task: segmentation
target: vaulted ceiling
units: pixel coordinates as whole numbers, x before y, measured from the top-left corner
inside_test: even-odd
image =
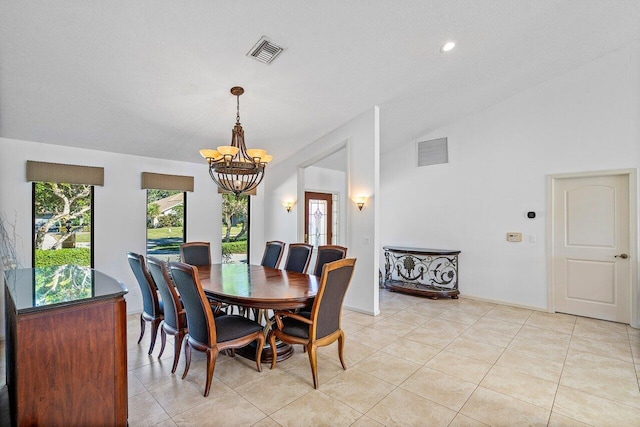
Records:
[[[248,146],[268,149],[277,162],[377,104],[381,115],[381,148],[384,152],[632,42],[640,38],[640,0],[414,0],[232,1],[210,0],[59,0],[55,1],[3,0],[0,4],[0,136],[10,138],[185,161],[202,161],[197,150],[229,143],[236,112],[236,100],[228,91],[234,85],[244,86],[246,92],[240,99],[240,113]],[[270,66],[245,55],[263,35],[286,48]],[[439,52],[442,43],[453,38],[458,46],[447,54]]]

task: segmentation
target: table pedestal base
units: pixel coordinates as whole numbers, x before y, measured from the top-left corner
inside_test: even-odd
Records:
[[[290,358],[294,352],[293,346],[289,344],[276,340],[276,361],[279,362]],[[255,341],[242,348],[236,350],[236,354],[251,360],[256,360],[256,344]],[[263,351],[261,357],[261,363],[270,365],[272,361],[272,350],[270,345],[267,341],[263,347]]]

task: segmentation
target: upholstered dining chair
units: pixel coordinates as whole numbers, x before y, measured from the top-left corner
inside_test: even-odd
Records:
[[[323,266],[327,263],[346,258],[347,249],[346,247],[334,245],[322,245],[318,247],[315,266],[313,270],[313,275],[317,276],[321,276],[323,268]],[[311,301],[301,311],[310,311],[314,301]]]
[[[157,286],[163,302],[164,314],[164,319],[161,324],[161,348],[157,358],[162,357],[165,347],[167,334],[174,336],[174,360],[171,373],[175,373],[177,367],[184,338],[188,332],[186,314],[179,296],[169,275],[165,262],[155,257],[147,257],[148,268],[153,279]]]
[[[268,241],[266,244],[265,249],[261,263],[262,266],[273,268],[277,268],[280,263],[284,250],[285,243],[281,241]]]
[[[198,266],[211,265],[211,261],[210,242],[187,242],[180,245],[180,256],[181,262],[192,265]]]
[[[183,302],[186,312],[188,327],[185,348],[185,368],[182,378],[186,377],[190,366],[192,349],[206,353],[207,363],[207,375],[204,393],[205,398],[209,393],[217,357],[220,351],[244,347],[253,341],[257,341],[256,356],[257,371],[261,372],[261,355],[265,340],[262,325],[250,319],[236,315],[225,315],[214,317],[200,282],[198,275],[197,267],[182,263],[170,262],[169,267],[170,275],[177,287]]]
[[[211,265],[211,259],[210,242],[188,242],[180,245],[180,258],[183,263],[196,266],[198,267]],[[223,314],[227,313],[228,304],[224,304],[209,298],[210,305],[214,311],[214,315]]]
[[[156,285],[147,268],[144,256],[131,252],[127,252],[127,256],[129,264],[140,287],[143,301],[143,310],[140,316],[141,331],[138,343],[140,343],[144,335],[145,331],[146,322],[151,322],[151,342],[148,354],[151,354],[154,348],[159,327],[160,324],[164,318],[163,307],[162,301],[159,299]]]
[[[269,335],[269,339],[273,354],[271,369],[275,367],[277,362],[276,345],[276,339],[287,343],[304,345],[307,351],[312,371],[314,388],[318,388],[317,363],[317,347],[329,345],[338,340],[338,348],[340,361],[345,371],[344,350],[345,336],[341,326],[341,311],[344,298],[352,277],[356,259],[352,258],[325,264],[321,277],[318,291],[314,303],[310,312],[304,311],[297,313],[286,311],[278,311],[274,312],[275,322]]]
[[[316,259],[316,263],[313,272],[313,274],[317,276],[321,276],[324,264],[338,260],[346,258],[347,249],[346,247],[334,245],[322,245],[318,246]]]
[[[284,269],[288,271],[293,271],[301,273],[306,273],[309,265],[313,249],[313,246],[305,243],[293,243],[289,245],[288,253]]]

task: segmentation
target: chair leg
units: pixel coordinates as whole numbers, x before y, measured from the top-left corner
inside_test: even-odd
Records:
[[[158,359],[160,359],[164,351],[166,343],[166,333],[163,327],[161,325],[160,329],[161,333],[161,347],[160,351],[158,355]]]
[[[341,362],[343,369],[346,370],[346,366],[344,358],[344,352],[345,336],[342,330],[340,330],[340,334],[338,338],[338,342],[339,358]]]
[[[188,341],[185,345],[185,367],[182,378],[183,379],[185,378],[188,372],[190,366],[191,358],[191,348]]]
[[[272,357],[271,368],[269,369],[274,369],[275,365],[276,367],[277,358],[276,339],[275,334],[271,333],[269,333],[269,341],[272,353]]]
[[[184,332],[177,332],[179,333],[175,335],[174,354],[174,360],[171,372],[172,374],[176,371],[179,360],[182,343],[184,336]]]
[[[314,388],[317,389],[318,387],[317,364],[317,346],[310,342],[307,346],[307,350],[312,372]]]
[[[204,393],[204,397],[208,397],[211,385],[217,357],[218,353],[219,352],[217,348],[211,348],[206,350],[207,362],[207,375],[205,389]]]
[[[145,322],[143,318],[142,314],[140,315],[141,333],[139,339],[137,343],[139,344],[141,341],[143,337],[145,330]]]
[[[151,338],[151,342],[148,354],[151,355],[154,348],[157,336],[158,328],[159,325],[161,321],[162,320],[158,319],[151,322],[151,332],[152,334]]]
[[[262,372],[261,365],[261,359],[262,351],[264,346],[265,340],[264,334],[261,331],[257,337],[257,346],[255,358],[256,360],[257,368],[258,372]]]

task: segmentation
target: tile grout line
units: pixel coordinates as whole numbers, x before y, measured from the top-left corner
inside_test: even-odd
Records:
[[[573,340],[576,326],[577,322],[577,318],[575,318],[571,332],[571,335],[565,356],[562,365],[562,369],[559,376],[556,388],[556,393],[555,391],[547,425],[549,425],[552,416],[554,412],[555,404],[559,390],[560,385],[562,378],[566,365],[568,357],[568,354],[571,348],[571,341]],[[584,422],[568,416],[564,415],[558,413],[558,415],[586,424],[588,424]]]
[[[499,366],[497,364],[500,359],[504,353],[507,349],[509,344],[511,344],[517,335],[522,329],[526,322],[532,316],[532,312],[525,321],[525,322],[521,324],[517,332],[513,336],[498,358],[495,360],[491,366],[483,376],[483,378],[479,381],[474,390],[465,401],[458,412],[460,414],[464,416],[472,419],[483,424],[482,421],[476,419],[468,415],[461,413],[461,412],[464,407],[469,401],[474,394],[481,386],[481,384],[494,367]],[[516,399],[521,401],[525,403],[529,403],[505,394],[492,390],[491,391],[504,395],[503,396]],[[479,321],[484,318],[485,318],[488,313],[480,317]],[[489,316],[488,319],[492,319]]]
[[[638,370],[638,363],[636,363],[636,357],[635,359],[632,343],[632,336],[629,331],[630,325],[627,325],[626,331],[627,333],[627,337],[629,341],[629,345],[631,353],[632,363],[634,367],[636,373],[636,377],[638,385],[638,389],[640,392],[640,374]]]

